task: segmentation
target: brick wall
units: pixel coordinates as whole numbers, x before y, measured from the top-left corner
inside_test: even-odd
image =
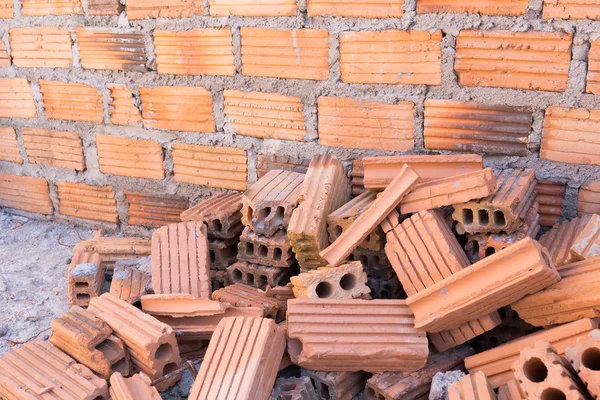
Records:
[[[487,167],[535,167],[538,179],[565,185],[564,216],[576,216],[579,187],[600,179],[600,65],[600,0],[469,0],[362,0],[282,0],[276,3],[256,0],[171,0],[168,7],[160,0],[63,0],[0,0],[0,206],[33,215],[130,230],[149,221],[131,214],[148,207],[173,213],[173,201],[195,201],[225,190],[242,190],[267,168],[291,165],[300,172],[313,155],[327,152],[343,160],[358,183],[361,163],[352,163],[363,156],[405,153],[471,152],[484,154]]]

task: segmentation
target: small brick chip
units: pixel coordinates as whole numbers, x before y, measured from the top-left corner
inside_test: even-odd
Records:
[[[151,386],[151,379],[143,373],[136,374],[129,378],[124,378],[122,374],[115,372],[110,379],[110,387],[109,391],[112,400],[160,400],[162,399],[155,387]]]

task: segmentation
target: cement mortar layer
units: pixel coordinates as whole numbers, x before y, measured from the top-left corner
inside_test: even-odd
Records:
[[[600,21],[578,20],[542,20],[542,0],[531,0],[525,15],[517,17],[496,17],[464,14],[416,14],[416,0],[405,0],[403,17],[388,19],[325,17],[307,18],[305,1],[300,0],[297,15],[293,17],[209,17],[206,1],[203,16],[179,19],[153,19],[129,21],[124,11],[120,16],[104,17],[90,17],[81,15],[22,17],[19,0],[14,0],[15,18],[0,20],[0,38],[9,50],[8,30],[13,27],[38,26],[67,26],[75,39],[74,29],[80,26],[103,27],[125,32],[135,31],[145,35],[149,67],[154,67],[154,48],[152,34],[155,29],[182,30],[209,27],[231,27],[236,72],[234,76],[184,75],[159,74],[152,69],[145,73],[82,69],[75,40],[73,48],[73,67],[66,69],[0,67],[0,77],[26,77],[31,83],[38,115],[31,119],[0,118],[0,126],[13,126],[17,133],[24,165],[0,161],[0,171],[22,175],[48,178],[56,219],[115,230],[119,226],[75,219],[58,214],[58,198],[54,182],[65,180],[96,185],[112,185],[115,192],[121,221],[126,221],[127,207],[123,190],[131,190],[153,195],[188,197],[192,203],[211,196],[224,190],[173,182],[172,146],[175,142],[243,148],[248,155],[248,181],[252,184],[257,178],[256,166],[259,154],[280,154],[310,158],[318,154],[330,154],[342,160],[349,170],[352,160],[366,156],[398,154],[386,151],[321,146],[317,142],[317,100],[320,95],[366,99],[384,103],[415,102],[415,148],[406,154],[428,154],[423,147],[423,102],[427,99],[451,99],[459,101],[475,101],[490,105],[505,105],[525,107],[533,112],[534,120],[530,137],[532,154],[526,157],[500,156],[485,156],[485,167],[510,168],[534,168],[538,179],[548,179],[567,184],[564,217],[576,216],[577,191],[580,186],[600,177],[600,166],[567,164],[539,159],[539,147],[544,111],[548,106],[581,107],[600,110],[600,96],[584,94],[587,71],[587,59],[590,43],[600,37]],[[477,87],[460,87],[454,69],[456,35],[463,29],[562,32],[574,34],[568,88],[564,93]],[[438,86],[374,84],[348,84],[340,81],[339,56],[339,36],[340,32],[364,30],[377,31],[388,29],[442,31],[442,84]],[[152,130],[136,127],[112,125],[108,112],[110,97],[108,83],[123,83],[138,97],[140,87],[165,86],[202,86],[212,92],[217,133],[196,133]],[[322,81],[241,76],[241,26],[326,29],[330,34],[329,79]],[[224,128],[223,89],[280,93],[300,97],[303,103],[309,141],[301,142],[251,138],[234,134]],[[99,169],[95,138],[96,133],[155,140],[164,148],[166,180],[147,180],[101,174]],[[101,94],[105,125],[83,122],[48,120],[44,114],[38,79],[78,82],[96,87]],[[29,163],[24,150],[21,129],[27,127],[45,128],[77,132],[82,137],[86,167],[86,171],[80,172]],[[124,225],[124,232],[147,234],[150,230]]]

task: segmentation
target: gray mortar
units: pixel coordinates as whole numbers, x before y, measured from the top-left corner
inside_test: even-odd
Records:
[[[98,270],[98,266],[93,263],[79,263],[70,271],[70,275],[74,278],[87,277],[96,275]]]

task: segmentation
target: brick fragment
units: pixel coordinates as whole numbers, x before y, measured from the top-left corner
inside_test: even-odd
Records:
[[[520,385],[516,380],[512,379],[505,385],[499,387],[497,392],[498,396],[497,395],[498,400],[521,400],[525,398],[525,394],[524,394]]]
[[[99,123],[103,122],[101,97],[97,89],[93,87],[79,83],[67,83],[56,81],[48,81],[41,79],[39,80],[44,106],[45,115],[50,119],[81,121],[86,121]]]
[[[118,0],[88,0],[88,6],[87,13],[88,15],[101,16],[119,15],[123,8]]]
[[[587,80],[586,93],[596,94],[600,94],[600,40],[595,40],[597,41],[592,42],[588,56],[588,71]],[[600,10],[597,5],[593,8]],[[584,11],[587,7],[591,7],[591,5],[587,5],[584,9]]]
[[[4,19],[5,18],[13,18],[14,14],[14,4],[12,0],[0,0],[0,18]]]
[[[238,238],[226,239],[217,239],[211,238],[209,233],[209,251],[210,267],[213,271],[219,269],[223,270],[232,264],[237,260],[239,239]]]
[[[316,80],[326,80],[329,76],[329,65],[328,60],[329,54],[328,31],[320,29],[276,29],[253,27],[241,27],[242,55],[242,74],[246,76],[263,76],[281,78]]]
[[[238,247],[238,259],[249,263],[281,268],[291,268],[296,262],[292,249],[290,240],[285,231],[280,230],[273,236],[269,238],[264,237],[257,234],[249,228],[246,228],[241,235]]]
[[[316,400],[336,400],[351,399],[364,388],[368,375],[365,371],[358,371],[354,372],[350,371],[332,372],[322,371],[318,371],[302,368],[301,371],[302,376],[309,377],[314,385],[316,394]]]
[[[4,173],[0,173],[0,206],[10,208],[36,213],[51,215],[53,212],[53,206],[49,194],[48,184],[45,179],[14,175]]]
[[[151,255],[151,240],[146,238],[126,237],[105,237],[99,236],[88,240],[83,241],[76,245],[74,251],[92,252],[99,253],[102,258],[102,263],[106,266],[107,270],[113,270],[115,266],[116,261],[125,260],[133,260]]]
[[[118,223],[117,205],[112,186],[93,186],[82,183],[60,182],[54,182],[57,187],[59,203],[59,213],[63,215],[85,219],[113,223]]]
[[[364,182],[364,168],[361,160],[353,160],[353,165],[351,174],[352,194],[354,196],[361,194],[365,191]]]
[[[447,2],[443,0],[417,0],[417,14],[436,13],[460,13],[481,14],[497,16],[515,16],[524,15],[529,4],[527,0],[503,0],[491,2],[486,0],[462,1]]]
[[[195,1],[193,3],[186,0],[175,0],[165,4],[162,0],[129,0],[127,3],[127,8],[128,18],[134,20],[140,20],[148,18],[188,18],[197,15],[204,15],[203,4]]]
[[[194,145],[181,143],[174,143],[173,148],[174,180],[177,182],[182,182],[219,188],[235,190],[246,190],[247,184],[247,157],[245,151],[237,148]]]
[[[157,142],[150,140],[129,139],[110,135],[96,134],[96,141],[101,173],[150,179],[164,179],[165,175],[163,163],[163,149]]]
[[[105,380],[97,376],[88,368],[80,364],[48,342],[35,341],[24,344],[3,355],[0,359],[0,396],[7,399],[37,399],[45,397],[59,399],[102,400],[108,400],[108,388]]]
[[[294,298],[293,291],[291,282],[284,286],[270,287],[266,288],[265,294],[269,297],[273,297],[279,300],[286,301]]]
[[[370,293],[370,289],[366,286],[367,281],[367,277],[359,260],[335,268],[325,267],[302,273],[297,276],[290,277],[293,285],[293,293],[296,298],[321,298],[352,299]]]
[[[132,92],[128,89],[126,85],[118,84],[108,84],[107,87],[111,93],[110,112],[111,118],[111,122],[116,125],[123,125],[142,126],[142,121],[141,112],[136,103]]]
[[[212,270],[210,271],[211,277],[211,287],[213,291],[213,292],[224,288],[225,287],[230,285],[229,278],[228,280],[227,272],[224,270]]]
[[[385,104],[364,100],[323,96],[318,98],[318,120],[319,144],[323,145],[396,151],[406,151],[414,148],[414,102],[401,102],[397,104]]]
[[[131,32],[118,32],[108,29],[86,28],[78,28],[75,30],[81,61],[81,65],[84,69],[115,70],[142,72],[147,71],[146,65],[145,40],[143,34]]]
[[[496,400],[496,395],[490,386],[484,373],[480,371],[478,373],[466,376],[458,382],[451,385],[448,389],[448,400]]]
[[[577,237],[570,249],[569,261],[574,261],[589,260],[600,256],[600,215],[594,213],[591,217],[589,222]]]
[[[290,378],[281,378],[277,379],[269,400],[313,400],[317,399],[314,387],[310,378],[308,377],[292,377]]]
[[[461,86],[479,86],[562,92],[566,90],[569,76],[572,34],[531,31],[531,32],[492,31],[486,30],[462,30],[457,38],[456,46],[455,69]]]
[[[110,294],[133,305],[140,301],[142,296],[146,294],[151,288],[151,277],[150,272],[147,268],[151,262],[149,258],[141,259],[142,260],[147,260],[139,264],[140,259],[133,261],[124,260],[116,262],[111,282],[110,290]]]
[[[600,181],[596,181],[588,184],[580,188],[578,196],[578,213],[580,217],[586,214],[600,214]]]
[[[377,32],[373,31],[341,32],[340,37],[340,60],[341,80],[346,83],[407,84],[441,85],[441,50],[442,32],[411,31],[389,30]]]
[[[276,3],[266,3],[255,0],[209,0],[210,15],[218,17],[233,15],[249,17],[263,17],[292,16],[296,15],[297,9],[297,3],[293,0],[282,0]]]
[[[406,295],[396,275],[391,276],[393,277],[387,279],[375,276],[367,276],[367,285],[370,290],[370,296],[374,299],[406,299]]]
[[[36,117],[37,113],[30,85],[28,80],[24,78],[0,78],[0,118],[32,118]]]
[[[227,268],[227,272],[229,277],[229,281],[233,283],[243,283],[264,290],[268,287],[273,287],[283,285],[289,282],[289,279],[292,274],[297,273],[297,268],[286,267],[282,268],[266,266],[248,263],[243,261],[239,261]]]
[[[58,131],[47,129],[23,128],[21,131],[27,155],[29,162],[36,164],[43,164],[51,166],[72,169],[78,171],[83,171],[85,167],[81,137],[75,132]]]
[[[75,250],[68,271],[68,278],[69,300],[71,306],[88,307],[91,298],[100,296],[104,285],[106,269],[102,263],[101,256],[97,253],[88,253]]]
[[[323,16],[335,16],[355,18],[401,18],[403,14],[403,0],[393,2],[378,0],[365,0],[354,4],[350,4],[341,0],[308,0],[307,5],[308,17]]]
[[[236,283],[213,292],[211,298],[214,300],[230,304],[236,307],[257,307],[262,309],[264,313],[264,317],[281,320],[285,315],[285,302],[279,300],[275,298],[266,296],[265,292],[257,288],[238,283]]]
[[[151,381],[149,377],[143,373],[136,374],[129,378],[124,378],[121,373],[115,372],[110,378],[110,388],[109,390],[112,400],[135,400],[139,399],[154,400],[161,400],[161,397],[155,387],[151,386]]]
[[[579,235],[584,230],[590,219],[590,215],[583,215],[582,217],[578,217],[568,221],[564,221],[556,225],[549,231],[540,237],[539,241],[549,252],[551,261],[558,267],[568,263],[569,262],[570,250],[575,241]]]
[[[209,236],[223,239],[230,239],[239,236],[245,227],[241,224],[242,194],[238,193],[233,193],[227,194],[223,193],[212,197],[201,202],[189,209],[181,213],[180,217],[182,221],[203,221],[208,227],[208,232]]]
[[[600,4],[593,1],[591,2],[583,0],[544,0],[543,13],[543,19],[549,19],[558,18],[566,20],[583,19],[600,20]]]
[[[7,67],[11,66],[11,58],[9,54],[8,53],[6,46],[3,41],[0,41],[0,67]],[[0,4],[0,14],[2,11],[2,4]]]
[[[79,362],[100,375],[103,379],[109,379],[114,372],[127,376],[132,372],[128,353],[122,341],[113,335],[113,331],[106,323],[87,311],[75,305],[68,311],[51,322],[52,335],[49,340],[54,345]]]
[[[558,182],[546,180],[547,181],[538,181],[535,189],[537,194],[536,201],[539,205],[540,223],[541,226],[551,227],[555,225],[563,215],[563,206],[566,189],[566,185]]]
[[[23,159],[20,154],[19,145],[16,134],[14,128],[10,127],[0,127],[0,161],[5,161],[23,164]]]
[[[577,343],[569,347],[565,351],[565,356],[571,363],[575,371],[584,384],[591,395],[596,399],[600,394],[600,373],[598,367],[598,357],[600,354],[600,330],[592,330],[587,337],[580,338]]]
[[[306,174],[310,161],[310,159],[299,156],[291,156],[279,154],[260,154],[258,157],[258,163],[257,167],[258,173],[258,177],[261,178],[267,173],[272,170],[277,169]]]
[[[69,68],[72,64],[71,36],[66,27],[28,27],[26,28],[13,28],[9,30],[11,53],[14,65],[18,67],[35,68]]]
[[[80,0],[61,0],[56,2],[49,0],[20,0],[21,6],[21,11],[23,16],[34,16],[57,15],[82,14],[82,9]]]
[[[189,204],[187,199],[179,198],[166,198],[150,196],[125,190],[125,202],[129,205],[128,214],[128,225],[139,225],[153,227],[158,227],[166,225],[170,223],[175,223],[180,221],[180,214],[189,208]]]

